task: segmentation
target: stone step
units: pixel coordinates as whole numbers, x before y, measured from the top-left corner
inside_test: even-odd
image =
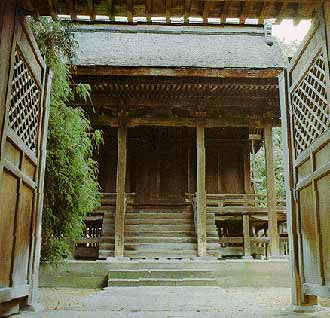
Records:
[[[132,219],[125,219],[125,225],[175,225],[180,224],[184,225],[185,224],[189,224],[194,225],[193,220],[189,219],[141,219],[136,218]],[[104,218],[103,220],[103,224],[114,224],[115,219],[111,218]]]
[[[142,208],[128,207],[126,210],[127,213],[133,212],[146,213],[180,213],[189,212],[187,213],[193,212],[192,208],[190,206],[188,207],[180,207],[176,206],[170,207],[164,207],[160,208],[159,206],[154,206],[156,207]]]
[[[149,243],[129,243],[125,244],[125,249],[128,250],[133,250],[138,251],[136,250],[143,251],[157,251],[159,252],[163,250],[165,251],[172,250],[170,251],[191,250],[195,250],[197,247],[197,243],[163,243],[165,242],[159,243],[153,243],[147,242]]]
[[[144,251],[137,250],[133,251],[125,250],[125,253],[124,253],[126,257],[135,258],[174,258],[178,259],[185,258],[192,258],[197,256],[197,250],[187,250],[181,249],[183,250],[168,250],[156,251],[152,251],[142,250]]]
[[[154,213],[156,212],[145,213],[139,212],[141,213],[126,213],[125,218],[126,219],[138,218],[141,219],[147,218],[148,219],[174,219],[178,218],[187,219],[193,219],[193,213],[166,213],[168,214],[162,213]]]
[[[142,236],[144,237],[139,236],[137,237],[125,237],[125,242],[128,243],[196,243],[197,240],[196,237],[158,237]]]
[[[142,236],[143,238],[144,236],[151,237],[196,237],[195,230],[170,230],[164,231],[154,230],[150,230],[141,232],[140,230],[134,231],[130,231],[127,236],[128,237]]]
[[[185,231],[187,230],[192,231],[196,230],[194,224],[166,224],[160,225],[150,224],[146,224],[142,225],[140,224],[138,225],[127,225],[126,224],[125,229],[127,232],[132,231],[140,232],[151,231]]]
[[[217,286],[217,280],[213,278],[198,279],[200,278],[174,279],[162,279],[147,278],[143,279],[108,279],[108,286],[115,287],[128,287],[151,286]]]
[[[132,279],[155,278],[159,278],[164,279],[168,278],[170,279],[203,278],[214,278],[214,273],[209,270],[187,269],[144,269],[133,269],[111,270],[108,273],[108,279]]]

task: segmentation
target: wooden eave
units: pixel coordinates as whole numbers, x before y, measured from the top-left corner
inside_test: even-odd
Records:
[[[182,67],[178,68],[154,67],[121,67],[101,65],[77,65],[72,68],[72,74],[75,76],[152,76],[175,77],[200,77],[223,78],[258,78],[262,79],[273,78],[277,78],[280,73],[285,69],[283,68],[268,68],[264,69],[244,68],[227,68],[223,69]]]
[[[220,70],[197,69],[192,72],[188,69],[177,69],[180,75],[171,69],[161,69],[156,72],[151,68],[143,71],[139,68],[95,68],[91,68],[96,72],[87,72],[88,68],[77,67],[73,80],[78,83],[86,83],[91,85],[91,99],[86,101],[82,100],[76,100],[74,105],[82,107],[89,112],[93,123],[98,126],[108,125],[115,127],[118,123],[118,116],[125,114],[129,126],[147,125],[168,125],[193,127],[196,122],[196,118],[201,116],[208,121],[207,127],[226,126],[263,126],[266,122],[275,126],[279,124],[279,101],[277,76],[281,70],[277,69],[269,70],[255,70],[251,73],[246,73],[250,70],[230,70],[224,73]],[[218,72],[210,76],[209,70]]]
[[[203,0],[179,0],[175,1],[165,0],[68,0],[49,0],[45,1],[35,0],[21,0],[21,6],[26,14],[37,16],[51,16],[55,19],[61,16],[66,16],[75,21],[86,21],[86,19],[91,22],[103,21],[114,22],[123,21],[126,23],[136,23],[138,18],[145,23],[157,23],[156,18],[162,18],[165,24],[192,24],[196,23],[212,24],[212,19],[218,19],[220,24],[226,23],[226,19],[231,18],[237,18],[241,24],[246,23],[246,19],[258,19],[258,23],[262,24],[265,19],[282,19],[290,18],[296,21],[303,19],[310,19],[314,17],[316,11],[324,1],[316,0],[274,0],[270,1],[254,0],[215,0],[211,1]]]

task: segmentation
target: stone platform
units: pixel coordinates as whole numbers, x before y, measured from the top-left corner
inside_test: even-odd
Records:
[[[108,275],[109,271],[137,270],[159,270],[194,271],[199,270],[204,274],[195,276],[210,278],[209,274],[203,275],[212,271],[212,276],[216,281],[216,285],[224,288],[241,287],[290,287],[289,263],[288,260],[223,260],[201,259],[195,259],[169,260],[165,259],[161,260],[141,260],[99,261],[67,261],[60,264],[56,267],[42,266],[40,273],[40,287],[61,287],[84,288],[102,288],[108,286]]]

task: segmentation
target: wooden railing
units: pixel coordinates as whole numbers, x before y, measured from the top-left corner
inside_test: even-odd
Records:
[[[84,221],[85,225],[84,234],[80,239],[76,241],[73,254],[75,258],[88,259],[97,259],[98,257],[99,247],[101,239],[103,220],[104,215],[102,211],[102,206],[116,206],[116,193],[101,193],[101,207],[96,209],[87,216]],[[135,198],[135,193],[126,193],[126,205],[133,203]]]
[[[96,212],[94,215],[91,215],[85,218],[84,223],[85,223],[84,236],[78,240],[75,244],[74,253],[74,257],[78,259],[80,258],[85,259],[98,259],[98,254],[103,222],[103,215],[99,215],[98,216]]]
[[[207,209],[209,212],[213,212],[217,215],[238,215],[243,213],[246,214],[268,214],[267,199],[267,195],[255,194],[207,194]],[[285,213],[285,201],[281,199],[277,201],[277,213]]]

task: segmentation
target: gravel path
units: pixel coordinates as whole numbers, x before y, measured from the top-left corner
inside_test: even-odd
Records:
[[[277,317],[288,318],[303,318],[307,317],[330,318],[330,310],[312,314],[293,314],[287,310],[290,303],[290,288],[235,288],[225,289],[218,287],[137,287],[133,288],[123,287],[113,287],[102,290],[70,289],[66,288],[46,289],[40,289],[40,300],[46,310],[39,313],[25,313],[18,316],[20,318],[83,318],[87,317],[100,318],[110,317],[123,318],[198,318],[207,318],[211,317],[222,318],[273,318]],[[322,301],[322,305],[330,306],[329,301]]]

